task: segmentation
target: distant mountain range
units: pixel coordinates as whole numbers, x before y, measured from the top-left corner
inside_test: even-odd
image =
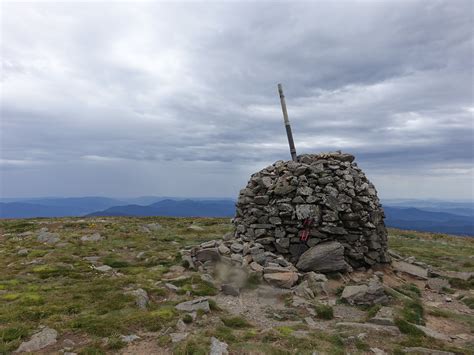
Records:
[[[235,213],[235,202],[232,200],[206,200],[198,201],[189,199],[181,201],[166,199],[147,206],[133,205],[117,206],[89,214],[85,217],[98,216],[169,216],[192,217],[232,217]]]
[[[231,199],[191,199],[146,196],[135,198],[112,198],[98,197],[64,198],[7,199],[0,200],[0,218],[62,217],[67,216],[170,216],[193,217],[232,217],[235,212],[235,201]],[[398,228],[452,234],[474,236],[474,202],[456,202],[431,200],[385,200],[384,205],[387,226]]]

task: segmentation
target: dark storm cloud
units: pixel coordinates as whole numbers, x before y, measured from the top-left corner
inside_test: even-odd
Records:
[[[406,197],[469,197],[473,175],[472,2],[466,1],[355,2],[276,3],[106,3],[4,4],[2,23],[2,195],[14,195],[123,193],[138,194],[183,194],[180,187],[164,184],[170,181],[184,181],[196,195],[233,195],[245,181],[249,173],[278,159],[288,159],[288,152],[276,89],[276,82],[283,82],[298,151],[302,153],[341,149],[355,153],[360,163],[376,181],[385,196],[399,196],[399,180]],[[99,170],[103,184],[88,179]],[[431,179],[429,187],[419,194],[419,184],[427,185],[424,177]],[[442,184],[456,185],[449,191],[438,191]],[[118,171],[129,179],[116,184]],[[47,182],[53,173],[57,183],[48,187]],[[24,183],[29,179],[37,181],[37,185]],[[390,182],[395,173],[401,176]]]

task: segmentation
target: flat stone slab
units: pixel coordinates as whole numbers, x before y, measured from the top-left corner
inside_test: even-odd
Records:
[[[394,313],[392,308],[390,307],[382,307],[373,318],[370,319],[369,322],[374,324],[383,325],[393,326],[395,325],[394,320]]]
[[[340,322],[335,324],[337,325],[335,326],[342,327],[346,327],[358,329],[362,331],[373,331],[378,332],[387,333],[391,335],[398,336],[402,334],[400,332],[397,326],[387,326],[369,323],[344,322]]]
[[[444,341],[449,341],[451,340],[450,337],[444,334],[438,332],[430,328],[420,325],[415,325],[418,329],[422,331],[426,336],[439,340]]]
[[[203,297],[204,298],[198,298],[190,301],[184,302],[181,303],[175,306],[176,309],[181,311],[190,312],[198,311],[200,309],[207,313],[210,312],[210,308],[209,303],[207,298]]]
[[[396,271],[408,274],[412,276],[416,277],[420,279],[427,280],[428,278],[428,270],[419,266],[402,261],[393,261],[392,264],[393,267]]]

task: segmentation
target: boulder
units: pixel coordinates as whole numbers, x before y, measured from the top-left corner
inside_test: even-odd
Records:
[[[298,280],[298,274],[295,272],[281,272],[277,273],[274,273],[264,274],[264,278],[269,284],[282,288],[291,288]]]
[[[344,247],[338,241],[333,241],[331,242],[325,242],[312,247],[301,255],[296,265],[297,268],[304,271],[327,272],[345,271],[348,269],[348,265],[345,261],[344,256]]]
[[[58,332],[53,329],[45,326],[42,330],[34,334],[31,339],[25,342],[21,343],[19,347],[15,352],[19,353],[22,352],[35,352],[40,350],[44,348],[57,342]]]

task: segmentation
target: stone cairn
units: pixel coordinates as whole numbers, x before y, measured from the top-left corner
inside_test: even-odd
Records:
[[[246,187],[240,191],[234,220],[235,232],[227,235],[221,240],[207,242],[182,254],[191,266],[210,273],[218,260],[254,272],[262,273],[267,281],[281,287],[290,287],[296,283],[301,272],[325,273],[336,272],[348,272],[354,269],[370,268],[377,264],[390,263],[390,258],[387,249],[387,233],[383,220],[384,214],[375,189],[354,161],[354,156],[339,152],[314,155],[300,155],[296,161],[279,161],[252,175]]]

